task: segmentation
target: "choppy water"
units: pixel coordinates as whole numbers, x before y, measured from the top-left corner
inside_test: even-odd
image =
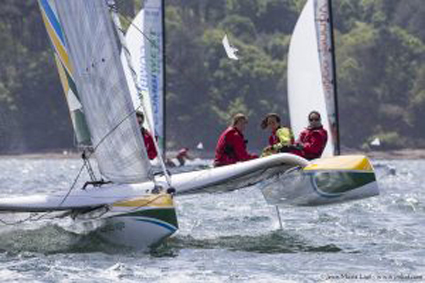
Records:
[[[281,209],[284,228],[280,230],[274,207],[268,206],[257,187],[225,194],[189,196],[176,198],[180,228],[179,232],[162,245],[148,253],[121,249],[104,242],[92,234],[80,231],[70,222],[62,220],[42,221],[16,226],[0,225],[0,277],[2,281],[19,282],[234,282],[425,282],[425,173],[425,160],[413,160],[395,161],[374,161],[378,175],[381,195],[371,199],[344,204],[318,208],[290,207]],[[0,159],[0,197],[14,195],[68,190],[82,163],[77,159]],[[1,220],[16,221],[12,216],[0,214]]]

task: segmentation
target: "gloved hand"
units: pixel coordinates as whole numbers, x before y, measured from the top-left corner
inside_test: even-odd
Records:
[[[298,143],[291,146],[293,146],[293,149],[298,150],[303,150],[304,148],[304,146],[302,144]]]

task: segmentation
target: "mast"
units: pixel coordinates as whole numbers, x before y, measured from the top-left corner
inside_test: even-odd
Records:
[[[340,147],[340,140],[339,119],[338,102],[337,87],[336,66],[335,49],[334,34],[333,25],[332,2],[332,0],[328,0],[329,20],[330,30],[331,50],[330,50],[332,58],[332,66],[333,70],[332,74],[333,88],[334,98],[335,108],[336,136],[336,143],[334,151],[335,151],[335,155],[340,155],[341,152]]]
[[[166,83],[166,39],[165,32],[166,34],[165,23],[165,0],[161,0],[161,10],[162,16],[161,18],[162,30],[162,78],[163,76],[162,85],[163,92],[162,97],[163,101],[162,105],[163,111],[163,139],[162,144],[163,154],[164,160],[166,157],[166,92],[167,94]]]

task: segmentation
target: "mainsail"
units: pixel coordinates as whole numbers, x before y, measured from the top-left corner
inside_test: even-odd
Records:
[[[119,54],[119,48],[107,4],[102,0],[55,0],[45,1],[41,0],[44,4],[48,4],[56,11],[66,45],[70,60],[73,66],[73,74],[91,135],[91,139],[100,171],[103,176],[114,182],[121,183],[128,183],[144,181],[150,176],[150,166],[134,113],[134,109]]]
[[[332,54],[333,50],[329,15],[330,11],[327,0],[308,0],[297,22],[291,39],[288,62],[288,100],[290,112],[291,126],[297,137],[303,129],[308,124],[307,118],[308,114],[313,110],[320,112],[322,116],[322,123],[325,129],[328,130],[329,140],[322,156],[331,156],[339,153],[335,100],[335,82],[334,78],[335,72],[333,58]]]

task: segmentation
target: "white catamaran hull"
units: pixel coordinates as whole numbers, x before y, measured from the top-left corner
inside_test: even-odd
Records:
[[[101,226],[97,231],[100,236],[108,241],[119,245],[128,246],[139,249],[145,249],[157,245],[177,231],[178,227],[177,218],[171,195],[165,194],[158,194],[123,202],[115,203],[112,207],[110,212],[113,216],[107,216],[101,220]]]

